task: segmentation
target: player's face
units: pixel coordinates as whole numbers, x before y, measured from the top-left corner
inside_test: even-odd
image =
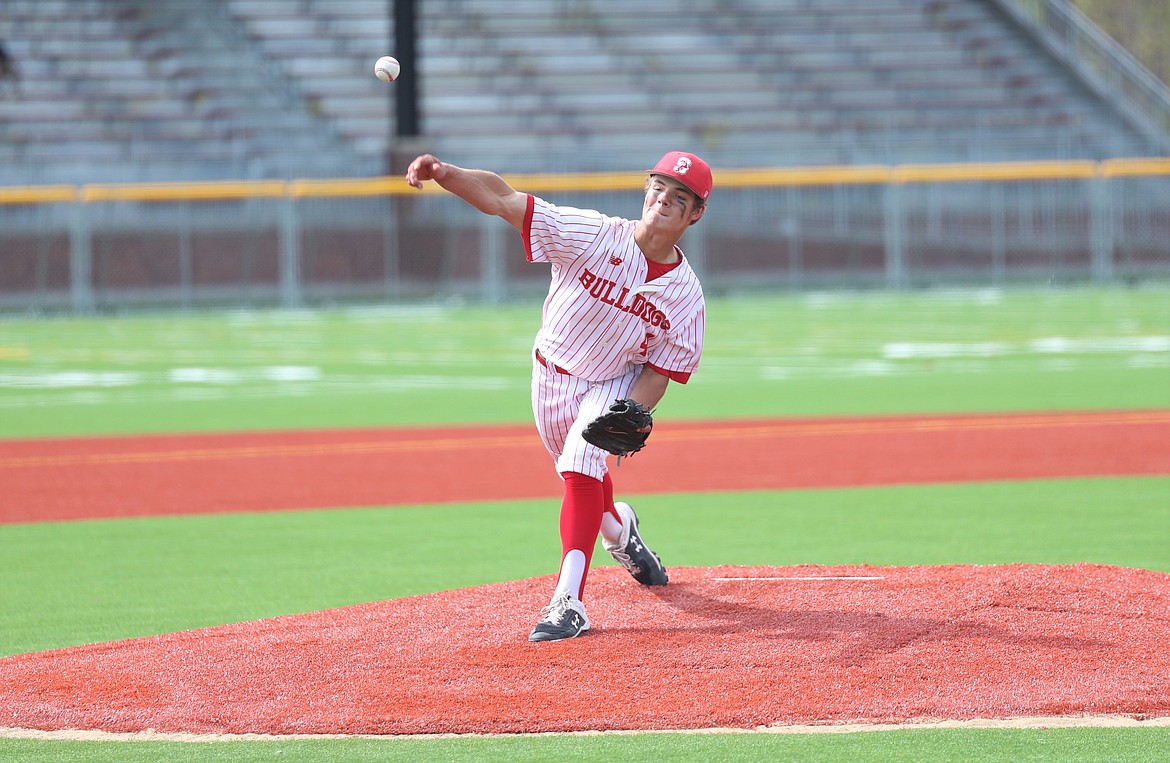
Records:
[[[672,178],[656,175],[652,175],[647,181],[642,220],[643,224],[655,229],[667,230],[676,229],[680,236],[687,226],[695,222],[702,216],[703,208],[699,205],[697,197],[685,186]]]

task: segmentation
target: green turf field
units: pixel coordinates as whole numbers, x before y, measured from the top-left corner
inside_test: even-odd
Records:
[[[284,312],[239,312],[0,320],[0,438],[149,432],[528,421],[528,355],[540,305],[529,303],[496,307],[435,306]],[[706,355],[692,384],[668,391],[659,419],[1030,410],[1170,408],[1170,289],[1143,289],[777,295],[711,299]],[[441,507],[372,508],[0,526],[0,655],[246,620],[545,574],[558,553],[554,504],[530,501]],[[637,505],[665,560],[674,565],[837,563],[906,564],[1088,561],[1170,571],[1170,482],[1170,476],[803,491],[644,496]],[[3,760],[350,760],[423,759],[594,760],[653,757],[665,760],[1160,760],[1170,745],[1170,729],[947,730],[792,736],[664,734],[445,740],[370,740],[204,744],[0,740]]]
[[[529,303],[488,308],[451,306],[130,316],[91,320],[67,318],[0,321],[0,437],[140,432],[529,421],[529,351],[539,320],[539,304]],[[661,405],[663,416],[699,418],[782,415],[1170,407],[1170,288],[1125,290],[984,291],[906,294],[885,292],[712,298],[702,367],[687,388],[671,390]]]

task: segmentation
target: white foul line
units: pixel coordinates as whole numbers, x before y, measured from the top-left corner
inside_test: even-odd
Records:
[[[456,739],[460,738],[574,736],[626,736],[638,734],[684,733],[689,734],[748,734],[771,733],[785,734],[856,733],[872,731],[969,728],[990,729],[1028,729],[1120,727],[1125,728],[1170,727],[1170,717],[1135,717],[1123,715],[1097,716],[1045,716],[1012,718],[927,721],[911,719],[904,723],[870,724],[807,724],[758,726],[751,728],[725,728],[630,730],[502,733],[496,734],[446,733],[386,735],[368,734],[334,734],[192,733],[182,732],[166,733],[154,731],[129,732],[71,729],[54,731],[0,727],[0,739],[26,739],[60,741],[162,741],[203,744],[220,742],[366,739],[390,742],[423,739]]]
[[[731,581],[835,581],[846,580],[850,581],[873,580],[883,580],[885,576],[787,576],[783,577],[723,577],[713,578],[713,580],[722,582]]]

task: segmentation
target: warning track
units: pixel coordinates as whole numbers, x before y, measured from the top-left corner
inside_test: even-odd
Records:
[[[562,487],[531,425],[426,429],[375,429],[60,439],[0,440],[0,476],[6,497],[0,503],[0,523],[179,514],[419,504],[560,497]],[[706,422],[660,422],[647,449],[621,464],[620,489],[626,493],[643,493],[804,488],[1094,476],[1170,474],[1170,410],[843,419],[791,419]]]

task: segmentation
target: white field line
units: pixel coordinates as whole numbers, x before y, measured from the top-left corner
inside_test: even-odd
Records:
[[[187,743],[301,741],[360,739],[381,740],[450,739],[464,738],[629,735],[642,734],[832,734],[906,730],[959,729],[1137,728],[1170,727],[1170,717],[1139,718],[1122,715],[1096,716],[1048,716],[993,719],[937,720],[897,723],[857,723],[778,725],[747,728],[668,729],[484,734],[419,734],[415,735],[333,734],[220,734],[146,731],[140,732],[113,732],[80,729],[46,730],[0,727],[0,738],[48,741],[141,742],[180,742]]]
[[[880,376],[895,373],[918,373],[917,366],[898,365],[889,361],[999,358],[1010,355],[1035,356],[1101,354],[1170,354],[1170,335],[1139,335],[1134,336],[1072,337],[1044,337],[1022,342],[992,341],[890,341],[880,346],[880,359],[862,357],[833,364],[822,359],[790,366],[763,365],[761,374],[766,378],[784,378],[795,374],[814,375],[818,372],[841,376]],[[328,379],[320,368],[307,365],[262,365],[242,368],[202,367],[178,367],[159,372],[92,370],[18,370],[0,374],[0,387],[45,390],[139,387],[150,384],[234,386],[251,383],[286,383],[319,384],[337,381],[331,374]],[[419,361],[425,358],[433,364],[482,364],[462,351],[450,357],[432,354],[379,357],[379,364],[395,360]],[[425,386],[441,385],[447,377],[438,375],[389,377],[405,384],[421,383]],[[2,346],[0,358],[26,359],[29,352],[27,348]],[[385,382],[386,376],[358,378],[358,384]],[[759,367],[759,358],[748,357],[735,364],[744,363]],[[294,345],[304,344],[299,338],[294,337]]]
[[[732,581],[747,581],[751,582],[760,581],[863,581],[884,580],[884,576],[843,576],[789,576],[767,577],[720,577],[712,578],[712,580],[721,582]]]

